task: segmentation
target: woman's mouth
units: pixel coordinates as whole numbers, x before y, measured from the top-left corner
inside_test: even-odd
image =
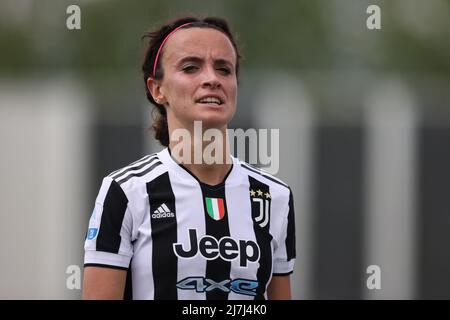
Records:
[[[219,97],[213,96],[206,96],[208,97],[204,97],[198,100],[197,99],[197,103],[204,104],[212,104],[218,106],[222,104],[223,104],[223,102]]]

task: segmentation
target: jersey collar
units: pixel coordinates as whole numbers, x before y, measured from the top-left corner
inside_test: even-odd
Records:
[[[223,184],[229,184],[238,179],[239,175],[240,164],[238,159],[234,157],[230,154],[232,161],[232,166],[230,170],[225,178],[223,182],[222,182],[216,186],[210,186],[199,181],[197,177],[196,177],[189,171],[177,162],[174,159],[171,155],[168,146],[159,153],[159,157],[161,161],[165,164],[170,171],[176,173],[177,175],[185,180],[195,182],[211,187],[217,187]]]

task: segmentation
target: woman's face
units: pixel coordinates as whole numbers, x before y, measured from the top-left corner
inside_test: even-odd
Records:
[[[232,118],[236,109],[237,90],[236,63],[236,54],[232,44],[226,35],[217,30],[208,28],[190,28],[188,29],[181,29],[174,33],[166,42],[163,49],[164,53],[161,61],[164,72],[164,76],[160,84],[159,91],[161,97],[160,101],[166,105],[169,124],[169,128],[173,129],[178,127],[191,128],[194,121],[202,121],[203,128],[224,128]]]

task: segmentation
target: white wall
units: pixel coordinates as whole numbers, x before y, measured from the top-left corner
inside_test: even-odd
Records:
[[[66,78],[61,79],[10,83],[0,82],[0,146],[1,150],[0,181],[0,251],[2,256],[0,260],[0,299],[68,299],[80,297],[81,290],[67,290],[66,283],[67,275],[66,270],[69,265],[77,265],[81,267],[83,238],[90,208],[85,208],[87,194],[85,188],[90,175],[88,163],[90,116],[87,100],[78,86]]]

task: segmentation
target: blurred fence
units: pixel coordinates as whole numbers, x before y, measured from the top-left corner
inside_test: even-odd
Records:
[[[250,72],[241,89],[238,112],[233,122],[233,128],[280,128],[280,170],[278,175],[291,185],[295,195],[298,258],[292,284],[295,299],[380,299],[449,298],[450,277],[447,272],[450,260],[446,245],[450,239],[450,204],[446,192],[450,179],[450,122],[443,117],[436,119],[427,115],[429,106],[407,78],[363,78],[353,87],[366,88],[355,97],[345,97],[354,90],[344,90],[330,103],[319,107],[310,85],[312,77],[322,84],[322,91],[341,86],[351,88],[348,77],[322,74],[320,79],[306,75],[302,78],[279,72],[266,79]],[[3,255],[0,278],[0,298],[78,298],[81,291],[67,289],[67,267],[73,265],[82,266],[83,236],[101,178],[113,170],[147,153],[160,149],[148,131],[149,108],[145,102],[137,106],[144,120],[124,121],[119,112],[112,112],[113,116],[95,112],[89,94],[71,78],[35,82],[2,83],[0,117],[2,155],[1,206],[2,218],[1,231]],[[369,265],[378,265],[381,270],[381,290],[369,290],[366,285]],[[449,98],[443,94],[432,102],[446,104]],[[358,107],[344,106],[343,102],[351,100]],[[335,109],[347,110],[344,116]]]

